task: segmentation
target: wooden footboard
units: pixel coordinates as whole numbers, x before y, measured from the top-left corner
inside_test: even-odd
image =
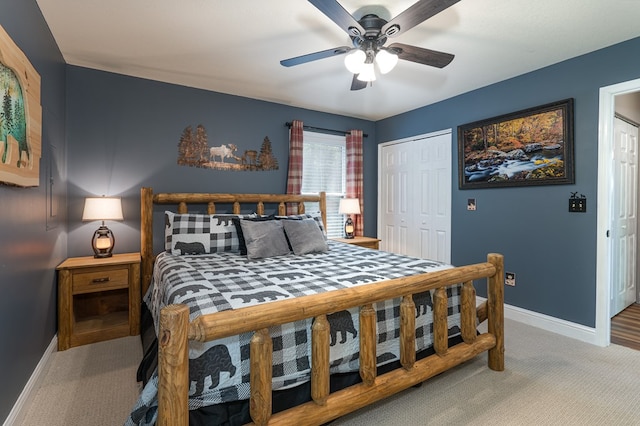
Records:
[[[503,257],[499,254],[489,254],[486,262],[302,297],[284,300],[201,316],[189,323],[189,309],[184,305],[171,305],[162,310],[160,318],[158,373],[159,377],[158,402],[158,424],[169,426],[188,425],[188,393],[189,389],[188,356],[188,340],[208,341],[253,331],[250,347],[250,414],[255,425],[319,425],[406,389],[487,351],[489,369],[500,371],[504,369]],[[272,341],[268,331],[269,327],[314,317],[312,336],[311,402],[272,415]],[[153,262],[153,204],[177,204],[179,213],[187,213],[187,203],[206,204],[209,214],[215,213],[216,203],[231,203],[235,213],[240,213],[240,203],[256,203],[255,211],[262,215],[265,203],[276,203],[279,214],[284,214],[285,203],[297,203],[299,214],[304,212],[304,201],[318,202],[326,225],[325,195],[309,196],[255,194],[153,194],[151,188],[141,188],[141,238],[143,295],[151,281]],[[329,359],[330,329],[327,314],[352,308],[360,307],[360,369],[361,383],[333,393],[329,391]],[[402,367],[377,377],[376,360],[376,314],[372,304],[392,298],[402,298],[400,309],[400,360]],[[417,361],[415,349],[415,306],[412,295],[433,289],[434,341],[435,354]],[[446,287],[461,283],[461,331],[463,343],[448,347],[447,300]],[[476,296],[472,281],[486,278],[488,286],[487,302],[476,308]],[[476,320],[488,322],[488,332],[477,336]]]
[[[160,320],[159,351],[159,425],[188,425],[188,340],[207,341],[247,332],[255,332],[251,342],[251,391],[250,412],[255,425],[319,425],[399,392],[464,362],[488,350],[488,367],[501,372],[504,368],[503,288],[503,256],[489,253],[487,262],[381,282],[373,284],[280,301],[202,316],[189,323],[189,309],[183,305],[172,305],[163,309]],[[311,389],[313,401],[273,415],[271,411],[271,386],[272,350],[268,327],[314,317],[312,332],[312,360]],[[363,382],[334,393],[329,393],[329,327],[326,314],[360,306],[360,372]],[[372,306],[375,302],[402,296],[400,340],[401,368],[376,377],[376,342],[375,313]],[[415,350],[415,306],[411,295],[434,289],[434,342],[435,354],[416,362]],[[447,303],[446,287],[463,282],[461,297],[461,327],[463,342],[448,348]],[[477,309],[475,291],[472,280],[488,278],[488,296],[485,307]],[[477,312],[486,312],[488,332],[480,335],[476,333]]]

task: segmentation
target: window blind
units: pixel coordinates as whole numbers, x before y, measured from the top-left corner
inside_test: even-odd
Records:
[[[339,200],[345,196],[346,188],[346,146],[345,137],[305,131],[303,136],[304,140],[303,147],[303,175],[301,191],[304,194],[316,194],[322,191],[326,192],[327,198],[327,237],[343,237],[344,216],[338,213]],[[317,203],[307,203],[306,207],[307,211],[318,211]]]

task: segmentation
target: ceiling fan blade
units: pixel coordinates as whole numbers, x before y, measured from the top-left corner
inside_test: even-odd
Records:
[[[453,54],[446,53],[404,44],[400,43],[395,43],[388,45],[389,49],[395,51],[400,59],[440,68],[447,66],[454,58]]]
[[[354,17],[350,14],[335,0],[308,0],[312,4],[339,26],[341,28],[351,36],[362,38],[366,31]]]
[[[380,34],[384,34],[388,37],[394,37],[410,29],[455,4],[461,0],[420,0],[401,13],[383,26]]]
[[[280,61],[280,64],[284,66],[289,67],[313,61],[347,53],[349,51],[353,48],[346,46],[342,46],[334,48],[308,54],[303,55],[296,57],[283,60]]]
[[[351,89],[349,90],[353,91],[360,90],[366,88],[368,83],[357,79],[358,75],[359,74],[354,74],[352,80]]]

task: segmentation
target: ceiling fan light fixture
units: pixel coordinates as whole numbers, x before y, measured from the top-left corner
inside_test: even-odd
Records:
[[[400,43],[392,43],[389,47],[385,47],[387,39],[398,36],[458,2],[460,0],[420,0],[390,20],[382,18],[374,13],[368,13],[358,19],[341,6],[338,0],[308,0],[322,13],[346,32],[350,36],[352,47],[341,46],[279,61],[282,66],[289,67],[339,55],[345,55],[344,60],[345,66],[352,74],[351,91],[360,90],[372,84],[366,84],[376,80],[376,73],[386,74],[393,70],[399,59],[433,67],[443,68],[453,60],[454,55]]]
[[[349,53],[345,56],[345,60],[344,60],[346,68],[353,74],[359,74],[365,62],[366,58],[366,53],[359,49],[354,49]]]
[[[398,57],[396,54],[392,53],[387,50],[381,49],[376,55],[375,60],[381,73],[385,74],[391,71],[396,65],[398,61]]]
[[[359,74],[358,75],[357,79],[361,81],[367,82],[371,82],[376,80],[375,72],[373,63],[366,63],[364,64],[363,64]]]

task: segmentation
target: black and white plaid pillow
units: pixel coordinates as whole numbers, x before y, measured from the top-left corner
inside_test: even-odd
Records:
[[[282,216],[274,216],[278,219],[299,220],[310,219],[314,219],[325,237],[326,237],[326,233],[323,222],[321,212],[317,212],[292,215]]]
[[[172,212],[165,211],[165,250],[175,255],[196,254],[204,254],[228,251],[239,251],[240,244],[236,228],[232,221],[233,218],[251,216],[251,215],[230,215],[182,214],[176,214]]]
[[[325,237],[326,239],[326,230],[325,230],[321,212],[315,212],[313,213],[306,213],[306,217],[314,219]]]

